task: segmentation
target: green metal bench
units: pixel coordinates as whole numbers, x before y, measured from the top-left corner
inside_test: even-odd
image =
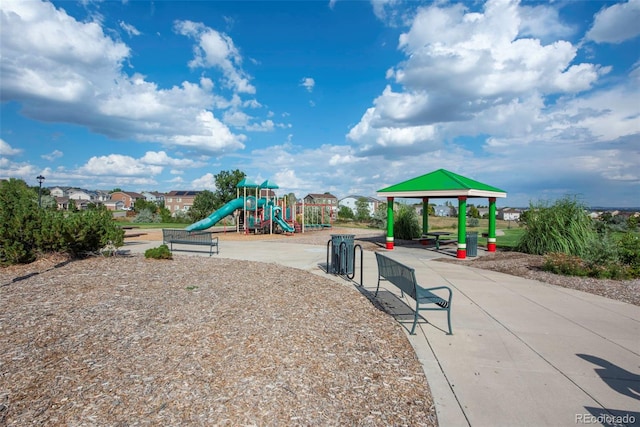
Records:
[[[382,253],[375,252],[378,268],[378,283],[375,295],[377,297],[381,281],[385,280],[391,283],[400,289],[402,297],[406,293],[416,301],[413,326],[409,334],[414,335],[419,315],[419,311],[446,311],[449,331],[450,336],[452,333],[450,312],[452,299],[452,292],[450,288],[445,286],[430,288],[423,288],[417,283],[414,269],[381,254]],[[431,292],[440,290],[448,292],[448,298],[443,298]]]
[[[213,253],[214,246],[218,255],[219,251],[218,238],[213,236],[213,232],[203,231],[189,231],[181,229],[163,229],[163,244],[170,244],[170,250],[173,251],[173,244],[198,245],[210,247],[210,257]]]

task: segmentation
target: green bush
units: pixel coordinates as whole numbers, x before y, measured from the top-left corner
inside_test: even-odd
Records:
[[[394,231],[393,231],[395,238],[409,240],[420,236],[421,232],[421,228],[416,211],[413,207],[406,205],[400,205],[394,223]]]
[[[96,252],[108,246],[119,247],[124,243],[124,231],[117,226],[110,213],[104,207],[80,212],[62,212],[39,208],[37,204],[37,193],[28,187],[23,180],[11,179],[0,183],[0,263],[4,265],[27,263],[35,260],[38,254],[53,252],[65,252],[74,257],[79,257]]]
[[[36,259],[37,248],[37,231],[41,228],[39,212],[37,201],[37,193],[28,187],[24,181],[11,178],[7,181],[0,181],[0,263],[4,265],[22,263],[28,263]]]
[[[622,263],[629,266],[629,273],[634,277],[640,277],[640,238],[636,233],[628,232],[622,237],[618,243],[619,256]]]
[[[172,254],[167,245],[163,244],[158,247],[147,249],[145,252],[145,258],[158,259],[172,259]]]
[[[542,203],[536,206],[532,205],[526,217],[526,229],[519,242],[516,249],[521,252],[540,255],[556,252],[579,256],[584,256],[598,238],[593,222],[586,212],[586,207],[574,199],[567,197],[557,201],[551,206]]]
[[[558,274],[573,276],[588,276],[588,270],[582,259],[576,256],[558,252],[554,252],[545,254],[543,266],[543,270]]]

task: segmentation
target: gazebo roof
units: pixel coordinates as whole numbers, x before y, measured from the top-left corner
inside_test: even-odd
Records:
[[[378,190],[378,197],[431,198],[448,198],[461,196],[472,197],[487,197],[506,198],[506,192],[500,189],[465,177],[443,169],[437,169],[439,170]]]

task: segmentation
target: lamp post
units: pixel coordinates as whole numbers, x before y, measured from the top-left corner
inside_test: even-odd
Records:
[[[39,194],[38,201],[39,207],[41,207],[41,194],[42,184],[45,179],[45,177],[41,175],[38,175],[36,178],[39,183],[39,189],[38,196]]]

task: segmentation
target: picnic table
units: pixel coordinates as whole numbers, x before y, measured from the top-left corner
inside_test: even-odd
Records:
[[[448,237],[452,235],[452,233],[443,231],[440,231],[436,232],[429,232],[424,234],[424,236],[433,237],[435,240],[435,246],[436,250],[439,250],[440,246],[440,242],[442,237]],[[451,241],[447,240],[447,244]]]

